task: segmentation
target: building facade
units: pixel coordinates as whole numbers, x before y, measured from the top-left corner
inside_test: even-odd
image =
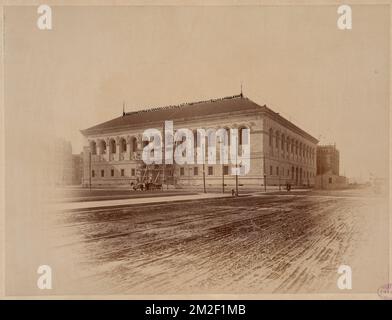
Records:
[[[53,156],[51,160],[51,169],[48,169],[54,173],[51,175],[54,179],[54,184],[58,186],[71,185],[72,183],[72,173],[73,169],[72,162],[72,147],[70,142],[60,138],[56,138],[53,148],[53,153],[52,151]]]
[[[80,154],[73,154],[72,157],[72,184],[75,185],[79,185],[82,183],[83,169],[83,155],[82,153]]]
[[[315,188],[317,189],[334,190],[340,189],[344,189],[348,187],[348,180],[346,177],[333,174],[332,174],[330,170],[329,172],[319,175],[316,176],[315,184]]]
[[[339,175],[340,156],[339,151],[336,147],[336,145],[322,145],[317,147],[317,174],[315,182],[315,188],[320,189],[334,190],[335,189],[343,189],[348,187],[348,178]]]
[[[146,165],[141,158],[142,151],[146,143],[142,141],[143,131],[150,128],[163,129],[165,121],[174,121],[174,131],[180,128],[187,128],[194,132],[198,129],[246,129],[250,129],[250,169],[248,173],[238,177],[239,186],[257,188],[267,185],[279,186],[288,183],[299,186],[314,186],[316,171],[316,151],[317,139],[265,106],[261,106],[241,95],[224,98],[126,113],[119,117],[81,131],[86,140],[83,155],[83,186],[128,185],[132,182],[150,181],[180,187],[200,187],[205,183],[207,187],[234,186],[236,177],[231,174],[231,168],[236,165],[232,163],[226,165],[220,164],[217,153],[217,164],[153,165]]]
[[[317,146],[317,175],[320,175],[328,173],[328,172],[334,175],[339,176],[339,152],[336,147],[336,145],[320,145],[322,146]]]

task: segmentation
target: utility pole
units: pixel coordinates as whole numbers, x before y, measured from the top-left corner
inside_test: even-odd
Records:
[[[89,189],[91,192],[91,150],[89,150]]]
[[[236,173],[235,177],[236,181],[236,195],[238,198],[239,193],[238,195],[238,164],[237,160],[238,154],[238,149],[237,147],[236,154]]]
[[[165,159],[166,151],[166,147],[165,142],[166,144],[165,135],[165,123],[163,123],[163,151],[162,149],[163,155],[162,154],[163,164],[163,173],[162,182],[162,186],[161,190],[163,191],[164,185],[166,178],[166,174],[165,176],[166,170],[166,164]],[[167,184],[167,188],[168,190],[168,186]],[[159,172],[158,173],[159,175]]]
[[[206,189],[205,174],[205,149],[204,151],[205,147],[206,146],[202,146],[203,148],[202,147],[203,151],[202,149],[203,155],[203,189],[204,193],[206,193]]]
[[[266,171],[265,156],[265,154],[263,154],[263,163],[264,179],[264,189],[266,193],[267,189],[267,184],[266,177],[267,179]]]
[[[224,175],[224,164],[222,164],[222,193],[225,193],[225,189],[224,186],[225,188]]]

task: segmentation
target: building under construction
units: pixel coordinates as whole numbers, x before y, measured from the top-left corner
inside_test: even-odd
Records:
[[[250,170],[246,175],[238,177],[240,186],[258,188],[267,185],[284,185],[288,182],[292,185],[310,186],[314,184],[316,173],[316,147],[318,140],[266,106],[259,105],[240,94],[223,98],[125,113],[116,118],[81,131],[86,139],[83,155],[83,186],[118,186],[149,182],[157,185],[183,187],[208,186],[235,186],[236,177],[231,174],[233,163],[225,164],[207,164],[158,164],[146,165],[142,159],[142,151],[148,142],[141,140],[144,130],[154,128],[162,131],[165,121],[173,121],[175,129],[186,128],[196,132],[197,128],[211,129],[227,129],[236,128],[240,131],[245,128],[250,130]]]

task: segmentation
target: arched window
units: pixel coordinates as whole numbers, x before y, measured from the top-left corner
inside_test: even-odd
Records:
[[[243,131],[249,128],[247,128],[243,126],[241,127],[240,127],[238,131],[239,137],[238,136],[239,145],[242,146],[244,144],[248,144],[248,136],[243,137]]]
[[[286,135],[282,134],[281,141],[281,148],[283,152],[284,150],[285,136]]]
[[[97,153],[97,146],[95,141],[91,141],[90,144],[90,151],[92,155],[96,155]]]
[[[272,147],[273,143],[273,130],[271,127],[269,130],[269,146]]]
[[[131,152],[136,152],[137,150],[137,141],[136,137],[131,137]]]
[[[197,139],[198,133],[197,135],[197,130],[193,130],[194,145],[194,148],[197,148]]]
[[[222,129],[226,132],[226,136],[225,134],[220,134],[220,136],[217,141],[217,155],[216,159],[222,161],[222,164],[224,161],[228,161],[230,146],[230,140],[231,142],[230,135],[231,133],[230,128],[226,127],[223,128],[219,130],[223,130]],[[226,149],[227,154],[222,153],[223,151],[224,153]]]
[[[279,131],[276,132],[276,136],[275,147],[278,148],[279,148],[279,143],[280,135]]]
[[[290,139],[291,138],[287,137],[286,147],[286,151],[289,152],[290,150]]]
[[[180,143],[182,144],[186,141],[187,137],[186,135],[183,135],[181,139],[181,142]],[[186,155],[186,150],[183,150],[182,155],[184,158]]]
[[[110,149],[110,153],[112,154],[116,153],[116,143],[114,139],[111,139],[109,143]]]
[[[230,133],[231,133],[230,128],[225,128],[227,132],[227,137],[228,141],[227,139],[228,145],[230,145],[231,138]]]
[[[107,149],[106,141],[104,140],[100,140],[99,142],[100,154],[104,154],[106,153]]]
[[[295,144],[295,154],[298,155],[298,141],[296,141]]]
[[[120,152],[122,153],[127,151],[127,146],[125,138],[121,138],[120,141]]]

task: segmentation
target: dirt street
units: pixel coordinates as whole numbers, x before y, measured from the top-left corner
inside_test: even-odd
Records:
[[[65,261],[74,260],[71,268],[75,278],[62,282],[63,288],[75,288],[75,282],[85,293],[151,294],[222,293],[232,294],[241,293],[320,293],[339,292],[336,285],[338,276],[337,269],[342,264],[350,265],[353,270],[353,291],[371,293],[388,281],[388,218],[387,203],[374,195],[367,196],[358,191],[342,192],[314,192],[291,194],[263,195],[254,194],[245,197],[131,206],[130,207],[80,210],[55,214],[56,228],[53,242],[57,255]]]

